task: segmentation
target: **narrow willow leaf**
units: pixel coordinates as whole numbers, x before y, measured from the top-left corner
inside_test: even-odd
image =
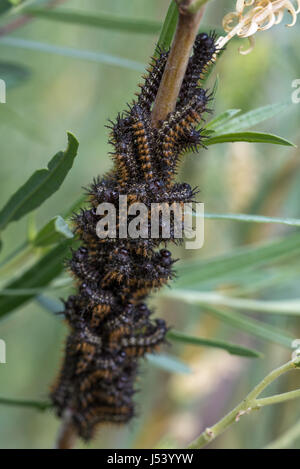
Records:
[[[152,365],[156,367],[172,373],[189,374],[191,373],[191,369],[184,363],[174,356],[163,354],[153,355],[155,354],[146,354],[145,356],[148,361]]]
[[[298,255],[300,258],[300,235],[297,233],[275,241],[261,245],[248,247],[240,248],[225,255],[216,257],[208,260],[202,260],[185,262],[178,265],[178,271],[179,277],[174,284],[174,288],[181,288],[185,286],[197,285],[202,282],[213,279],[220,281],[221,278],[228,277],[229,274],[240,274],[248,270],[260,268],[265,265],[288,259],[297,259]]]
[[[217,308],[203,302],[197,298],[197,292],[181,290],[182,291],[174,291],[173,299],[180,300],[189,304],[198,305],[202,307],[203,311],[207,311],[219,319],[223,322],[257,337],[264,340],[279,344],[290,349],[292,348],[292,343],[295,338],[287,334],[281,332],[278,328],[260,321],[250,318],[248,318],[236,312],[228,310]]]
[[[33,241],[33,244],[38,247],[43,247],[55,244],[64,239],[72,239],[74,236],[67,223],[61,216],[56,216],[51,220],[42,228]]]
[[[119,31],[120,32],[129,32],[143,34],[157,34],[161,29],[161,23],[153,20],[133,18],[120,17],[103,13],[97,14],[88,14],[84,12],[72,10],[52,10],[35,7],[25,8],[25,12],[33,16],[49,20],[73,24]]]
[[[17,12],[18,10],[24,6],[29,5],[34,0],[0,0],[0,15],[8,13],[8,14]]]
[[[281,114],[285,111],[291,107],[291,104],[286,102],[287,103],[278,103],[262,107],[256,109],[238,116],[223,123],[215,129],[218,135],[223,134],[234,133],[243,131],[263,122],[277,115]]]
[[[168,50],[170,47],[175,32],[178,19],[178,8],[174,1],[172,0],[171,1],[171,2],[159,37],[158,44],[162,49]]]
[[[46,224],[40,231],[35,239],[33,244],[37,246],[45,246],[53,244],[60,241],[65,238],[70,239],[74,237],[73,233],[70,228],[68,223],[64,218],[68,218],[81,208],[85,204],[86,200],[86,194],[77,200],[64,214],[64,217],[59,216],[55,217]]]
[[[192,336],[173,330],[167,333],[167,338],[173,341],[196,346],[217,348],[222,349],[228,352],[233,355],[251,358],[262,358],[262,354],[258,351],[227,342],[218,340],[214,340]]]
[[[69,133],[68,136],[68,146],[65,152],[60,152],[55,155],[49,163],[47,169],[38,170],[28,180],[10,199],[0,213],[0,230],[3,230],[10,222],[18,220],[39,206],[59,189],[66,176],[72,167],[78,148],[78,143],[75,137]]]
[[[0,296],[31,296],[40,295],[46,292],[55,292],[62,289],[68,288],[74,283],[71,277],[66,279],[59,279],[61,280],[52,284],[40,287],[32,288],[14,288],[12,289],[8,288],[4,288],[0,289]]]
[[[36,302],[40,305],[47,311],[53,314],[57,314],[60,313],[64,310],[64,306],[62,302],[54,298],[51,298],[45,295],[40,295],[36,297]]]
[[[220,127],[234,116],[242,111],[239,109],[229,109],[218,116],[209,122],[205,125],[205,129],[213,130],[217,132],[218,128]]]
[[[242,330],[263,340],[263,341],[267,341],[281,345],[289,349],[292,349],[292,344],[295,338],[287,334],[283,333],[277,328],[273,326],[254,319],[250,319],[245,317],[238,313],[226,310],[217,309],[209,305],[202,305],[206,310],[222,321],[238,329]]]
[[[12,2],[9,0],[2,0],[0,4],[0,15],[5,13],[10,10],[13,6]]]
[[[214,84],[212,88],[211,95],[214,99],[215,98],[219,87],[219,85],[220,79],[218,74],[215,80]]]
[[[64,265],[64,261],[66,258],[73,240],[66,240],[53,248],[17,279],[4,286],[9,290],[20,289],[33,289],[40,288],[48,284],[62,272]],[[17,296],[16,295],[12,296],[0,295],[0,318],[5,316],[16,308],[22,305],[37,295],[33,293],[26,294]]]
[[[34,254],[34,250],[32,245],[27,241],[17,248],[3,260],[0,264],[0,269],[2,269],[1,274],[7,275],[3,271],[3,269],[8,269],[15,270],[18,268],[18,264],[22,265],[29,259],[27,258]],[[69,218],[75,212],[80,208],[83,207],[86,202],[86,194],[77,200],[64,214],[64,218]],[[53,228],[48,234],[50,239],[56,235],[55,227],[51,227]]]
[[[45,286],[47,287],[27,288],[17,288],[12,289],[6,288],[0,289],[0,296],[11,296],[9,297],[18,296],[28,296],[33,297],[33,296],[41,294],[50,290],[57,290],[57,287],[48,286],[50,287]]]
[[[232,133],[217,135],[213,134],[210,138],[205,139],[205,145],[211,145],[223,143],[238,142],[261,143],[265,143],[281,145],[286,146],[295,146],[293,143],[281,137],[272,134],[257,132],[251,132],[242,132]]]
[[[0,397],[0,405],[8,406],[25,407],[32,408],[37,410],[44,411],[49,409],[52,407],[52,403],[49,401],[37,401],[12,399],[4,398]]]
[[[109,54],[91,51],[53,45],[16,37],[0,37],[0,45],[2,44],[8,46],[29,50],[48,53],[71,58],[89,61],[89,62],[100,63],[143,72],[145,68],[145,65],[138,62],[120,57],[113,56]]]
[[[21,84],[25,82],[29,78],[30,74],[29,69],[22,65],[9,62],[0,62],[0,76],[2,80],[4,80],[7,88],[13,87]]]
[[[187,290],[169,289],[168,291],[164,291],[163,296],[166,298],[189,298],[199,304],[207,304],[238,309],[248,312],[255,312],[273,314],[291,315],[300,316],[300,299],[282,300],[273,301],[249,299],[247,298],[237,298],[219,294],[215,292],[191,291]]]
[[[299,227],[300,225],[300,219],[291,218],[269,217],[257,215],[239,214],[215,214],[205,213],[203,217],[207,219],[218,220],[225,220],[242,222],[251,223],[260,223],[281,224]],[[198,216],[195,213],[194,216]]]

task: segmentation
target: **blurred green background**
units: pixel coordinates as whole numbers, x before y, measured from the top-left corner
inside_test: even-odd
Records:
[[[114,31],[35,19],[8,36],[55,46],[102,53],[135,61],[137,70],[133,70],[128,66],[112,65],[9,45],[0,41],[0,63],[24,66],[19,82],[8,82],[7,103],[0,105],[1,170],[0,175],[0,206],[27,180],[34,170],[44,167],[55,153],[66,146],[66,130],[73,132],[80,142],[79,153],[73,168],[60,190],[36,212],[36,223],[39,228],[52,217],[67,210],[82,193],[84,187],[98,174],[102,174],[110,168],[107,119],[112,118],[130,102],[137,88],[142,69],[153,52],[158,36]],[[206,426],[212,424],[229,410],[269,371],[289,359],[291,352],[280,346],[262,342],[240,333],[210,316],[199,314],[199,308],[160,299],[156,301],[157,314],[165,316],[176,329],[197,332],[202,336],[223,338],[257,348],[265,354],[264,360],[256,360],[234,357],[221,350],[179,346],[167,347],[165,351],[176,355],[194,370],[190,375],[166,373],[144,362],[139,380],[138,417],[127,427],[104,427],[89,447],[108,448],[185,446]],[[200,198],[207,212],[228,213],[253,213],[271,216],[300,218],[300,176],[299,149],[269,145],[238,143],[212,146],[198,155],[186,155],[179,178],[201,188]],[[217,64],[215,74],[220,75],[215,104],[215,115],[232,108],[248,111],[260,106],[291,100],[292,81],[300,76],[299,23],[294,28],[288,29],[281,25],[257,36],[255,50],[248,56],[239,55],[237,49],[244,41],[232,42]],[[61,319],[47,312],[35,302],[30,302],[1,322],[0,336],[7,343],[7,365],[0,365],[0,397],[44,400],[59,368],[66,331]],[[210,446],[216,448],[259,448],[267,444],[291,426],[300,415],[299,402],[293,401],[247,416]],[[53,446],[60,421],[49,411],[44,413],[29,409],[0,406],[0,448],[47,448]],[[256,225],[217,220],[206,220],[204,249],[196,253],[180,251],[180,256],[207,257],[229,252],[238,246],[286,234],[293,229],[279,225]],[[163,21],[169,4],[169,0],[70,0],[63,3],[63,9],[73,8],[91,13],[105,12],[122,16]],[[300,105],[291,105],[287,112],[264,123],[258,129],[280,135],[299,145]],[[3,236],[2,260],[27,238],[28,218],[11,224]],[[220,27],[223,16],[234,9],[234,1],[219,0],[209,3],[203,22],[204,27]],[[264,299],[295,298],[299,292],[299,275],[290,277],[281,289],[277,284],[263,292]],[[287,316],[278,317],[270,315],[266,320],[300,337],[300,321]],[[299,385],[299,377],[290,375],[280,381],[273,390],[280,393]],[[14,20],[17,16],[2,16],[0,26]],[[68,295],[66,288],[55,296]],[[300,448],[300,438],[293,446]]]

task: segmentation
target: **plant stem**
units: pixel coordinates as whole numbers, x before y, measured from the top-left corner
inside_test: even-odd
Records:
[[[262,407],[275,404],[284,402],[300,397],[300,389],[297,390],[288,392],[276,395],[266,398],[264,398],[256,400],[256,403],[258,407]]]
[[[206,428],[202,434],[189,445],[188,449],[198,449],[202,448],[211,442],[233,424],[239,421],[240,417],[253,411],[254,410],[258,410],[261,406],[269,405],[285,401],[296,397],[300,397],[300,390],[295,391],[263,399],[256,399],[266,387],[267,387],[279,377],[287,372],[300,367],[300,358],[298,358],[289,362],[277,369],[273,371],[268,375],[249,393],[247,397],[228,414],[211,428]]]
[[[55,447],[55,449],[71,449],[74,447],[77,437],[77,433],[72,422],[72,411],[69,409],[67,409],[64,415],[62,424],[60,428]]]
[[[198,11],[203,5],[209,1],[210,0],[196,0],[187,8],[190,13],[194,13]]]
[[[160,121],[164,121],[168,114],[174,110],[179,93],[186,70],[191,51],[195,40],[203,13],[203,9],[198,10],[194,13],[187,12],[186,8],[191,5],[191,0],[183,0],[179,6],[179,17],[174,39],[170,52],[166,66],[155,101],[152,113],[152,126],[157,127]]]

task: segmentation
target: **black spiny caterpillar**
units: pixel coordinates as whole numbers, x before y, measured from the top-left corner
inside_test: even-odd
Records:
[[[124,114],[119,115],[111,127],[111,143],[115,149],[113,154],[114,170],[104,178],[95,180],[89,191],[90,208],[81,211],[75,218],[76,231],[83,244],[73,255],[69,266],[77,281],[78,293],[66,300],[64,314],[71,330],[67,340],[64,363],[57,383],[52,391],[52,400],[60,417],[67,410],[71,412],[73,423],[81,437],[87,440],[92,437],[96,426],[102,422],[126,422],[134,416],[133,396],[138,359],[148,352],[153,352],[164,340],[167,329],[165,322],[159,319],[151,320],[151,312],[144,302],[149,293],[166,284],[173,276],[171,253],[167,249],[156,250],[162,243],[165,247],[167,239],[118,239],[98,239],[95,226],[101,217],[95,213],[97,206],[103,202],[110,202],[117,207],[119,195],[127,195],[129,204],[142,201],[149,208],[151,203],[184,203],[193,202],[196,191],[187,184],[174,182],[179,156],[189,148],[197,148],[202,140],[201,131],[195,130],[207,109],[207,104],[210,98],[206,90],[199,87],[199,81],[216,52],[215,35],[202,33],[197,36],[175,110],[156,128],[151,127],[151,111],[168,57],[168,52],[159,51],[159,58],[154,58],[137,99]]]

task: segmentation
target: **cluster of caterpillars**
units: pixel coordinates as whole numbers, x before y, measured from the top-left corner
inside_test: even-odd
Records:
[[[133,395],[139,357],[156,350],[164,341],[167,330],[164,320],[151,318],[152,313],[144,302],[149,294],[165,285],[174,275],[172,267],[174,262],[169,251],[165,249],[167,241],[177,242],[171,234],[171,239],[164,239],[162,235],[156,239],[119,239],[118,234],[115,238],[98,239],[95,226],[101,217],[96,212],[99,203],[109,202],[118,207],[118,195],[127,195],[128,203],[141,202],[150,208],[151,203],[189,203],[194,201],[195,193],[188,184],[174,182],[179,158],[185,150],[198,148],[202,141],[201,131],[197,129],[206,111],[210,95],[199,84],[203,74],[216,53],[216,35],[202,33],[197,36],[175,110],[156,128],[151,127],[151,112],[169,54],[160,50],[152,62],[136,99],[130,107],[111,124],[111,143],[115,149],[112,155],[114,169],[103,178],[96,179],[89,189],[89,207],[75,216],[76,231],[82,245],[72,256],[69,267],[76,279],[78,288],[77,294],[69,297],[65,304],[64,314],[71,330],[66,344],[65,357],[61,372],[52,392],[52,400],[59,416],[63,416],[67,410],[72,416],[73,424],[81,437],[88,441],[93,435],[96,427],[101,422],[128,422],[134,415]],[[117,223],[121,214],[117,213]]]

